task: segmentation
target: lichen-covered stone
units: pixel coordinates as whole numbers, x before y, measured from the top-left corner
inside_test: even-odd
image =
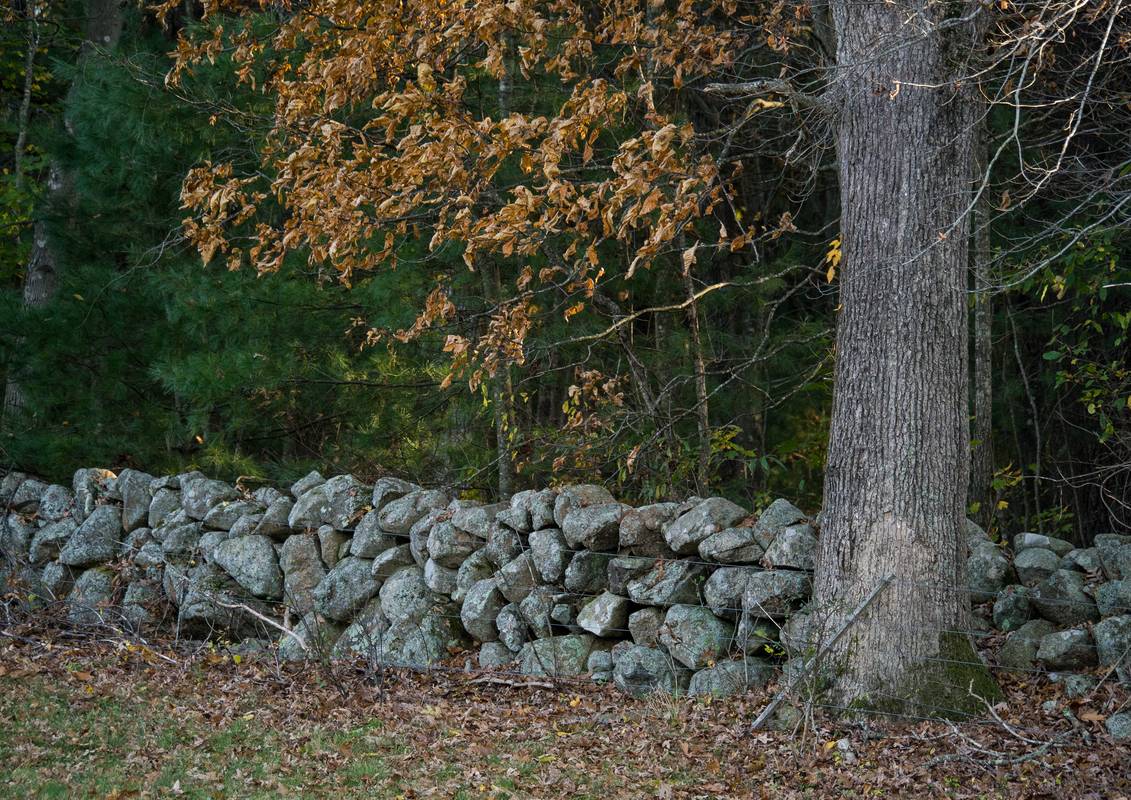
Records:
[[[1063,557],[1074,548],[1072,544],[1062,539],[1041,534],[1028,532],[1022,532],[1013,537],[1013,551],[1018,554],[1029,548],[1040,548],[1053,551],[1059,557]]]
[[[675,519],[662,526],[663,534],[669,546],[676,554],[687,555],[697,553],[699,544],[712,535],[732,526],[743,519],[748,515],[747,510],[724,498],[713,497],[702,501]]]
[[[633,643],[646,647],[655,648],[659,646],[659,630],[665,618],[664,611],[658,608],[646,607],[629,614],[627,623]]]
[[[989,542],[984,542],[976,547],[967,558],[965,573],[967,586],[971,594],[971,603],[991,602],[1006,585],[1013,573],[1007,558],[996,546]]]
[[[765,549],[769,547],[773,541],[786,527],[806,521],[806,516],[796,506],[784,499],[777,499],[758,516],[753,528],[754,536],[757,542]]]
[[[78,527],[73,519],[67,518],[47,525],[38,530],[31,539],[28,551],[31,564],[41,564],[57,557],[70,538]]]
[[[1006,669],[1023,671],[1036,668],[1036,658],[1040,643],[1043,637],[1056,631],[1056,625],[1044,619],[1035,619],[1028,622],[1008,635],[996,655],[997,664]]]
[[[589,655],[595,647],[593,637],[587,634],[571,634],[562,636],[534,640],[524,645],[519,657],[521,671],[528,675],[565,677],[585,674]]]
[[[712,667],[700,670],[692,675],[688,688],[688,696],[710,695],[716,697],[726,697],[765,687],[774,679],[775,670],[764,662],[751,658],[719,661]]]
[[[528,628],[523,618],[518,604],[511,603],[504,606],[499,612],[496,618],[496,625],[499,641],[505,645],[511,652],[518,653],[529,638]]]
[[[572,555],[568,551],[568,545],[561,531],[555,528],[548,528],[532,532],[529,537],[530,554],[534,565],[542,580],[548,583],[558,583],[563,579],[566,567]]]
[[[1131,614],[1125,614],[1120,616],[1113,616],[1098,623],[1093,627],[1092,632],[1095,642],[1099,664],[1105,666],[1121,665],[1125,670],[1131,670]]]
[[[502,504],[493,504],[489,505],[462,506],[452,511],[451,524],[460,531],[473,536],[480,540],[487,539],[498,514],[506,507]],[[483,545],[481,540],[478,546]]]
[[[680,604],[694,604],[700,601],[700,588],[706,577],[706,568],[699,564],[695,564],[685,561],[669,561],[659,563],[643,575],[630,581],[627,588],[630,599],[639,604],[665,607]]]
[[[814,529],[805,522],[785,527],[774,539],[765,552],[762,562],[770,568],[785,568],[803,570],[814,570],[817,545],[817,541]]]
[[[457,603],[463,603],[467,590],[478,581],[493,577],[496,570],[495,566],[486,555],[485,551],[481,549],[474,552],[462,563],[456,573],[455,587],[451,594],[451,599]]]
[[[539,577],[531,561],[529,553],[524,553],[499,569],[496,575],[498,589],[508,602],[517,603],[522,601],[539,583]]]
[[[341,475],[327,480],[320,488],[326,499],[325,509],[321,522],[329,525],[338,530],[351,531],[369,508],[372,495],[372,488],[358,480],[353,475]]]
[[[214,549],[213,560],[220,566],[242,587],[255,596],[266,599],[279,599],[283,598],[284,580],[273,544],[268,537],[253,535],[228,539],[219,543]]]
[[[682,505],[672,502],[653,504],[629,510],[621,520],[619,534],[619,550],[629,554],[657,558],[673,558],[676,554],[669,546],[663,534],[663,526],[675,518],[682,509]]]
[[[799,608],[808,598],[811,592],[811,582],[807,575],[799,572],[783,570],[770,570],[753,573],[747,581],[743,597],[743,608],[748,612],[762,618],[786,618]]]
[[[424,568],[424,581],[430,590],[438,594],[451,595],[456,589],[457,570],[442,566],[431,557],[426,562]]]
[[[438,606],[447,604],[447,599],[431,591],[428,587],[421,567],[409,566],[399,570],[386,580],[380,588],[381,609],[391,623],[418,621],[426,616]]]
[[[564,585],[568,591],[586,595],[598,593],[608,588],[608,566],[613,557],[609,554],[586,551],[582,551],[575,554],[568,564],[565,572]]]
[[[748,580],[757,570],[750,567],[723,567],[714,571],[708,578],[703,586],[703,598],[713,614],[726,619],[736,619],[742,610],[742,601]]]
[[[92,625],[104,622],[114,622],[112,618],[108,616],[114,593],[113,573],[109,569],[102,567],[95,567],[83,571],[77,578],[66,600],[68,607],[68,621],[77,625]]]
[[[643,575],[650,570],[655,563],[655,559],[636,556],[619,556],[608,561],[606,570],[608,591],[618,595],[627,595],[627,588],[630,581]]]
[[[314,608],[314,590],[326,576],[327,570],[321,558],[319,543],[315,537],[307,534],[297,534],[286,539],[281,548],[279,562],[284,578],[283,584],[284,598],[288,606],[303,616]]]
[[[1027,587],[1033,587],[1043,581],[1059,568],[1061,559],[1049,549],[1033,547],[1025,550],[1017,554],[1014,559],[1014,567],[1020,583]]]
[[[40,498],[37,515],[40,520],[49,524],[66,519],[73,520],[75,504],[74,494],[69,488],[59,485],[50,485]]]
[[[1093,544],[1099,554],[1100,561],[1104,572],[1109,581],[1131,579],[1131,535],[1105,534],[1100,534],[1094,537]]]
[[[482,643],[479,650],[478,661],[480,669],[494,669],[513,665],[515,661],[515,653],[498,641]]]
[[[316,469],[291,485],[290,492],[295,498],[299,498],[315,488],[325,483],[325,478]]]
[[[383,663],[393,666],[426,668],[448,657],[452,651],[463,647],[466,643],[466,637],[453,615],[449,612],[428,615],[417,621],[394,621],[382,637],[381,658]]]
[[[1096,621],[1100,618],[1094,600],[1086,590],[1084,576],[1077,572],[1058,569],[1030,591],[1030,604],[1042,617],[1063,625],[1075,625]]]
[[[1095,588],[1094,593],[1097,609],[1102,617],[1131,613],[1131,580],[1117,580],[1101,584]]]
[[[1091,634],[1085,629],[1071,629],[1063,631],[1050,633],[1041,638],[1035,659],[1049,669],[1058,670],[1070,669],[1075,670],[1082,669],[1096,664],[1096,651]]]
[[[677,605],[670,608],[659,631],[659,640],[676,660],[693,670],[698,669],[724,656],[727,652],[734,635],[734,626],[717,617],[707,609],[693,605]]]
[[[70,567],[83,567],[107,562],[115,557],[122,532],[120,512],[117,508],[110,506],[98,506],[68,538],[59,555],[60,562]]]
[[[345,629],[335,643],[332,652],[335,657],[361,656],[380,664],[383,645],[383,636],[392,625],[382,611],[379,598],[372,598]]]
[[[450,500],[447,494],[441,491],[420,489],[410,492],[404,496],[390,502],[380,510],[378,520],[381,528],[391,534],[408,534],[412,529],[414,524],[430,512],[446,508]]]
[[[289,536],[292,531],[289,521],[291,513],[294,507],[294,502],[290,497],[280,496],[267,505],[253,533],[277,539],[284,539]]]
[[[484,552],[488,559],[498,567],[502,567],[516,559],[523,551],[523,544],[519,535],[512,530],[501,525],[494,525],[489,533],[487,543]]]
[[[1028,589],[1024,586],[1012,585],[1005,587],[994,603],[993,610],[993,618],[994,626],[1001,631],[1008,632],[1016,630],[1029,620],[1032,614],[1030,606]]]
[[[682,694],[690,683],[691,672],[674,660],[666,653],[661,650],[635,645],[626,648],[616,656],[613,674],[614,683],[622,691],[634,697],[643,697],[657,691],[673,694]]]
[[[752,527],[730,527],[715,533],[700,542],[698,549],[699,555],[706,560],[726,564],[756,564],[763,556],[765,551],[758,542]]]
[[[332,569],[345,554],[345,545],[350,544],[350,537],[343,532],[339,531],[328,525],[321,525],[317,530],[316,534],[319,542],[321,558],[327,567]]]
[[[1102,564],[1098,550],[1093,547],[1088,548],[1077,548],[1070,551],[1061,559],[1060,568],[1074,570],[1089,574],[1098,574],[1102,572]]]
[[[330,657],[345,628],[342,624],[309,610],[292,629],[292,634],[283,635],[279,643],[278,656],[284,660],[301,660],[324,661]]]
[[[382,582],[404,567],[410,566],[415,563],[411,553],[409,545],[405,544],[384,551],[374,558],[371,564],[371,573],[376,580]]]
[[[181,508],[181,492],[165,488],[157,490],[153,495],[148,510],[147,523],[149,528],[156,528],[164,524],[167,519]]]
[[[332,620],[345,621],[364,606],[378,591],[378,584],[371,574],[371,561],[352,557],[347,557],[340,560],[326,575],[313,590],[312,595],[315,611]]]
[[[457,527],[450,521],[437,521],[431,529],[427,541],[427,551],[430,558],[440,566],[450,569],[457,569],[467,557],[484,546],[484,541],[475,535]]]
[[[578,626],[596,636],[604,638],[620,636],[626,629],[629,604],[628,599],[606,591],[584,604],[576,620]]]
[[[118,475],[117,486],[122,498],[121,524],[124,531],[129,532],[140,527],[147,525],[150,505],[153,495],[150,487],[153,479],[152,475],[132,469],[125,469]]]
[[[229,531],[243,516],[263,513],[263,507],[255,501],[235,500],[233,501],[222,501],[210,509],[203,519],[203,525],[205,529]]]
[[[613,549],[617,546],[621,519],[630,507],[614,502],[572,508],[565,517],[561,530],[566,541],[572,547],[600,551]]]
[[[553,513],[554,522],[559,529],[563,528],[566,517],[574,509],[614,502],[614,498],[608,490],[601,486],[583,484],[564,487],[559,489],[555,501]]]
[[[238,499],[239,495],[235,488],[225,483],[200,476],[182,480],[181,491],[182,507],[191,520],[203,520],[209,511],[222,501]]]

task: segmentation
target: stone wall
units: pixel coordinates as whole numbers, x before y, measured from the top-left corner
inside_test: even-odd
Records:
[[[362,656],[389,665],[423,667],[452,659],[534,675],[591,676],[639,696],[655,689],[724,694],[771,682],[779,666],[812,651],[820,614],[808,604],[818,531],[804,513],[783,499],[756,515],[720,497],[629,507],[595,484],[517,493],[508,503],[485,505],[388,477],[369,485],[347,475],[325,479],[315,471],[289,488],[246,491],[197,473],[157,477],[133,470],[80,469],[68,489],[13,472],[0,481],[2,581],[30,605],[63,600],[75,625],[110,624],[146,633],[270,641],[284,659]],[[1131,628],[1131,536],[1099,535],[1087,550],[1038,534],[1019,534],[1006,549],[969,523],[968,586],[977,605],[972,633],[1002,668],[1048,672],[1117,665],[1127,681]]]

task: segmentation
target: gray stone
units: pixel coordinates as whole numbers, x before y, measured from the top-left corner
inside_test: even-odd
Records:
[[[720,531],[704,539],[699,545],[698,552],[703,559],[725,564],[755,564],[763,557],[764,550],[755,537],[754,529],[750,527],[738,528],[731,527]]]
[[[599,637],[605,638],[623,635],[626,629],[629,603],[628,599],[606,591],[585,604],[575,620],[579,627]]]
[[[733,526],[748,515],[747,510],[724,498],[715,497],[704,500],[674,520],[662,526],[664,536],[668,544],[677,554],[686,555],[697,553],[699,543],[714,534]]]
[[[749,577],[743,596],[743,609],[762,618],[786,618],[803,605],[811,593],[811,583],[809,577],[803,573],[791,571],[770,571],[756,572]]]
[[[364,484],[351,475],[341,475],[327,480],[320,488],[326,499],[325,512],[321,521],[337,530],[352,531],[369,507],[372,495],[372,488]]]
[[[404,620],[393,622],[382,638],[381,660],[388,665],[421,669],[428,667],[450,656],[452,652],[466,645],[466,636],[450,612],[428,615],[417,621]]]
[[[495,641],[498,637],[497,618],[506,602],[498,589],[497,581],[493,578],[478,581],[467,589],[460,613],[460,618],[464,628],[473,638],[481,642]]]
[[[4,515],[0,511],[0,556],[5,556],[11,561],[24,562],[28,560],[30,552],[30,546],[36,530],[34,525],[30,520],[14,512]]]
[[[673,694],[682,694],[690,683],[691,673],[680,664],[673,661],[669,655],[657,649],[635,645],[624,649],[616,658],[613,673],[614,684],[622,691],[634,697],[643,697],[657,691]]]
[[[285,539],[290,535],[291,531],[289,520],[294,507],[294,502],[290,497],[282,496],[271,502],[267,507],[255,530],[256,534],[263,535],[278,539]]]
[[[135,565],[144,569],[151,568],[156,568],[165,564],[166,559],[161,544],[155,541],[150,541],[142,545],[134,556],[132,561]]]
[[[328,525],[322,525],[316,530],[322,559],[329,569],[335,567],[344,554],[344,545],[350,542],[350,537],[343,532],[339,531]]]
[[[398,542],[397,538],[386,533],[381,529],[378,520],[378,512],[370,510],[357,524],[351,542],[350,554],[362,558],[375,558],[381,553],[396,546]]]
[[[408,534],[412,529],[414,524],[430,512],[444,508],[451,499],[444,492],[437,490],[422,490],[411,492],[385,505],[379,512],[379,523],[381,528],[391,534]]]
[[[150,487],[153,479],[152,475],[132,469],[125,469],[118,475],[117,486],[122,498],[122,517],[121,522],[123,530],[127,532],[147,525],[150,505],[153,497]]]
[[[75,573],[69,568],[56,561],[45,564],[40,576],[40,583],[43,588],[45,596],[51,600],[62,600],[67,596],[73,587],[75,579]]]
[[[446,604],[447,600],[428,589],[422,569],[414,565],[402,568],[389,577],[380,588],[381,607],[384,614],[392,623],[419,621],[435,609]]]
[[[619,549],[627,553],[646,557],[669,558],[676,556],[664,537],[663,526],[675,518],[682,508],[680,504],[667,502],[648,505],[628,511],[621,520],[619,534]]]
[[[621,519],[630,508],[620,503],[612,502],[572,508],[565,517],[561,530],[567,543],[572,547],[601,551],[615,549],[618,543]]]
[[[688,689],[689,696],[710,695],[716,697],[726,697],[766,687],[774,678],[775,670],[765,663],[753,658],[719,661],[714,667],[699,670],[691,678]]]
[[[1095,588],[1094,594],[1098,612],[1103,617],[1125,614],[1131,612],[1131,580],[1117,580],[1101,584]]]
[[[450,594],[453,602],[462,603],[470,586],[478,581],[493,577],[496,569],[487,556],[485,551],[481,549],[471,554],[460,566],[456,573],[455,588]]]
[[[161,531],[162,550],[166,561],[191,561],[197,556],[201,534],[201,527],[199,522],[190,522],[161,528],[154,532]]]
[[[60,552],[59,559],[63,564],[73,567],[82,567],[107,562],[115,557],[119,541],[122,537],[121,518],[119,510],[111,506],[98,506],[71,535]]]
[[[485,554],[497,567],[501,567],[511,562],[521,554],[523,550],[522,540],[517,533],[501,525],[494,525],[488,536],[488,541],[485,549]]]
[[[1099,552],[1095,547],[1080,549],[1073,549],[1062,558],[1059,568],[1076,570],[1088,574],[1098,574],[1102,572],[1102,565]]]
[[[504,509],[504,504],[492,504],[494,505],[470,506],[464,506],[454,510],[451,519],[451,524],[456,528],[481,540],[487,539],[495,521],[498,513]]]
[[[40,498],[37,515],[40,520],[48,523],[52,523],[68,519],[73,519],[75,507],[75,499],[72,491],[64,486],[56,485],[50,485]]]
[[[1093,544],[1099,554],[1100,561],[1104,572],[1107,578],[1112,581],[1126,578],[1131,579],[1131,536],[1112,534],[1100,534],[1094,537]]]
[[[1076,572],[1058,569],[1030,591],[1030,604],[1044,618],[1062,625],[1074,625],[1099,620],[1099,614],[1094,601],[1085,589],[1084,576]]]
[[[472,534],[455,526],[452,521],[439,521],[431,528],[427,541],[427,551],[431,560],[443,567],[454,570],[458,568],[468,556],[484,546],[483,540]]]
[[[519,656],[521,673],[528,675],[565,677],[585,674],[589,656],[595,644],[592,636],[585,634],[571,634],[562,636],[534,640],[524,645]]]
[[[517,558],[500,568],[496,574],[496,578],[499,590],[508,602],[517,603],[522,601],[539,583],[539,577],[532,564],[528,553],[524,553]]]
[[[608,588],[608,566],[612,559],[612,555],[584,550],[575,554],[566,567],[564,585],[568,591],[586,595],[596,594]]]
[[[96,567],[84,571],[79,575],[66,599],[68,606],[68,621],[76,625],[94,625],[104,622],[114,622],[107,612],[112,604],[114,592],[113,574],[108,568]]]
[[[553,610],[558,601],[560,595],[552,587],[538,586],[519,605],[521,614],[536,638],[544,638],[551,635],[553,622]]]
[[[496,619],[496,625],[499,639],[511,652],[518,653],[529,638],[527,625],[521,614],[520,607],[516,604],[512,603],[505,606],[500,610]]]
[[[555,528],[549,528],[532,532],[529,537],[530,552],[534,565],[542,580],[548,583],[558,583],[563,579],[566,567],[570,559],[567,543],[561,531]]]
[[[284,576],[284,597],[287,605],[303,616],[314,608],[314,590],[326,576],[327,570],[321,559],[319,544],[316,537],[306,534],[297,534],[287,538],[281,548],[279,564]]]
[[[213,560],[220,566],[242,587],[255,596],[266,599],[279,599],[283,597],[284,581],[273,544],[268,537],[253,535],[229,539],[220,543],[215,547]]]
[[[1091,635],[1086,629],[1071,629],[1048,634],[1041,638],[1035,659],[1047,668],[1056,670],[1073,669],[1081,669],[1096,665],[1096,651]]]
[[[659,646],[659,630],[664,620],[665,614],[661,609],[649,607],[640,609],[630,614],[627,622],[632,641],[638,645],[654,648]]]
[[[232,537],[254,535],[257,528],[262,520],[262,514],[246,514],[239,517],[233,524],[230,531]]]
[[[1040,643],[1043,637],[1056,631],[1056,626],[1047,620],[1037,619],[1026,623],[1017,630],[1008,634],[996,656],[997,662],[1002,668],[1021,671],[1033,669],[1037,666],[1035,661]]]
[[[1123,615],[1108,618],[1096,624],[1092,630],[1095,641],[1099,665],[1112,666],[1119,665],[1125,668],[1131,668],[1131,615]]]
[[[380,511],[391,502],[404,496],[414,491],[418,491],[422,488],[405,480],[393,477],[383,477],[375,481],[371,495],[371,506],[374,511]]]
[[[1024,532],[1013,536],[1013,551],[1018,554],[1029,548],[1040,548],[1053,551],[1059,557],[1063,557],[1073,549],[1073,545],[1065,540],[1036,533]]]
[[[209,530],[201,534],[198,544],[198,548],[203,558],[209,561],[215,561],[215,551],[219,544],[231,538],[230,533],[226,531]]]
[[[28,474],[18,471],[7,471],[0,480],[0,506],[8,507],[15,493],[23,482],[29,478]]]
[[[244,515],[256,515],[264,512],[264,508],[255,501],[235,500],[233,501],[221,501],[210,509],[203,519],[203,526],[207,529],[229,531]]]
[[[683,561],[669,561],[659,563],[643,575],[630,581],[627,588],[630,599],[641,605],[664,606],[699,603],[700,597],[700,587],[706,578],[706,569],[701,565]]]
[[[381,609],[380,600],[375,598],[369,601],[340,636],[335,644],[332,653],[336,657],[362,656],[376,663],[382,662],[383,636],[392,625]]]
[[[1094,676],[1074,673],[1051,673],[1049,677],[1052,681],[1063,685],[1066,699],[1079,699],[1087,696],[1098,683]]]
[[[608,590],[614,594],[621,595],[627,595],[627,586],[630,581],[643,575],[649,571],[655,563],[655,559],[635,556],[621,556],[608,561],[606,572],[608,581]]]
[[[287,520],[287,527],[294,531],[306,531],[315,530],[323,525],[323,520],[329,516],[330,510],[329,502],[323,484],[309,490],[297,498],[290,510]]]
[[[564,523],[568,514],[575,509],[614,502],[614,498],[608,490],[601,486],[583,484],[564,487],[558,490],[554,506],[553,517],[557,527],[564,530]]]
[[[764,549],[768,548],[774,540],[786,527],[806,521],[806,516],[796,506],[784,499],[777,499],[764,511],[759,516],[753,528],[755,539]]]
[[[375,579],[382,582],[402,568],[415,564],[408,544],[395,547],[380,554],[372,561],[371,572]]]
[[[128,585],[121,603],[121,613],[125,622],[132,630],[140,632],[154,625],[157,619],[154,612],[160,604],[161,596],[160,589],[148,580],[135,580]]]
[[[515,660],[515,654],[499,641],[482,643],[479,650],[478,661],[480,669],[494,669],[512,665]]]
[[[195,477],[182,481],[181,493],[182,507],[191,520],[203,520],[209,511],[222,501],[238,499],[239,495],[235,488],[223,482],[202,477]]]
[[[99,499],[110,496],[114,491],[114,485],[116,481],[116,475],[108,470],[96,468],[81,468],[74,473],[72,486],[75,498],[75,520],[81,523],[94,509]]]
[[[713,614],[726,619],[736,619],[742,610],[742,601],[748,580],[757,570],[750,567],[723,567],[714,571],[706,581],[703,587],[703,598]]]
[[[372,575],[370,561],[353,557],[346,557],[338,562],[326,575],[313,590],[314,610],[332,620],[345,621],[364,606],[366,602],[376,594],[379,587]]]
[[[575,624],[578,610],[578,599],[567,595],[558,595],[550,613],[551,622],[555,625],[568,628],[573,633],[579,633],[583,630]]]
[[[815,655],[820,642],[820,631],[816,629],[812,614],[804,611],[792,615],[782,626],[778,634],[779,641],[791,658]],[[772,631],[765,631],[771,635],[764,640],[772,642]]]
[[[1042,582],[1060,567],[1060,558],[1050,550],[1039,548],[1029,548],[1017,554],[1014,559],[1014,566],[1019,580],[1024,586],[1033,587]]]
[[[432,528],[442,520],[449,513],[444,509],[433,509],[425,514],[414,523],[408,534],[410,551],[415,562],[422,568],[430,556],[428,549],[428,541]]]
[[[1001,631],[1010,632],[1018,629],[1030,619],[1032,613],[1030,606],[1028,589],[1024,586],[1012,585],[1005,588],[994,603],[993,610],[993,618],[994,626]]]
[[[280,638],[278,653],[282,660],[299,660],[326,661],[331,655],[345,628],[342,625],[311,611],[304,615],[292,630],[293,635],[284,635]]]
[[[780,654],[781,648],[779,643],[780,629],[774,621],[760,618],[751,613],[744,613],[739,619],[735,634],[735,648],[742,653],[749,655],[767,656]],[[783,625],[788,623],[787,619]]]
[[[529,509],[532,531],[555,526],[555,511],[558,492],[552,489],[545,489],[534,493],[522,501],[522,505]]]
[[[586,670],[590,674],[594,681],[602,683],[612,679],[613,661],[611,651],[599,650],[595,650],[590,653],[586,666]]]
[[[38,530],[31,539],[29,550],[29,559],[32,564],[41,564],[58,557],[62,549],[78,527],[73,519],[67,518],[50,524]]]
[[[325,478],[316,470],[311,472],[294,483],[290,488],[291,494],[296,498],[300,497],[315,488],[325,483]]]
[[[806,523],[786,526],[774,539],[765,552],[763,563],[772,568],[787,568],[803,570],[814,570],[817,545],[817,541],[814,529]]]
[[[168,518],[181,508],[181,495],[179,491],[163,488],[155,491],[149,506],[147,519],[148,527],[156,528],[165,523]]]
[[[971,603],[981,603],[991,601],[1000,593],[1014,575],[1006,556],[992,543],[984,542],[976,547],[967,558],[965,570],[967,587],[971,594]]]
[[[48,484],[36,479],[28,477],[20,483],[11,496],[7,504],[10,510],[32,512],[37,511],[42,497],[48,489]]]
[[[261,486],[252,493],[252,498],[262,506],[266,508],[279,499],[286,496],[279,490],[270,486]]]
[[[670,608],[659,631],[659,640],[677,661],[692,669],[698,669],[724,656],[727,652],[734,635],[734,626],[717,617],[704,607],[692,605],[677,605]]]
[[[1109,735],[1118,741],[1124,741],[1131,740],[1131,711],[1125,711],[1112,714],[1105,720],[1105,727]]]
[[[457,587],[457,570],[440,565],[434,558],[429,558],[426,562],[424,568],[424,581],[430,590],[438,594],[450,595]]]

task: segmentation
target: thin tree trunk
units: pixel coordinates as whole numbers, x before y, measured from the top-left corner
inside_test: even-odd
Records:
[[[33,94],[35,57],[39,46],[39,26],[36,18],[38,5],[34,0],[27,0],[25,7],[28,39],[24,67],[25,71],[23,91],[17,121],[18,130],[14,153],[14,181],[17,192],[23,188],[23,170],[32,95]]]
[[[695,293],[689,266],[682,268],[682,277],[686,296],[689,302],[687,314],[691,343],[695,383],[696,413],[698,440],[695,479],[697,493],[703,495],[709,492],[709,470],[711,450],[709,412],[705,361],[698,304],[694,297]]]
[[[958,88],[957,53],[968,52],[973,30],[953,17],[944,30],[940,14],[964,15],[977,8],[973,2],[941,4],[917,0],[865,3],[838,0],[832,4],[837,43],[838,163],[842,203],[842,273],[833,405],[815,589],[817,607],[825,637],[890,574],[895,579],[834,649],[831,670],[833,696],[839,703],[917,713],[960,713],[976,704],[966,689],[985,694],[997,690],[985,670],[952,662],[979,662],[966,637],[950,632],[961,630],[970,601],[962,589],[966,547],[963,535],[969,460],[966,287],[969,258],[968,223],[962,212],[968,202],[973,153],[973,98],[969,88]]]
[[[977,504],[976,520],[983,526],[988,525],[993,516],[992,499],[992,485],[994,470],[992,412],[993,384],[992,359],[992,296],[989,266],[991,256],[990,245],[990,208],[988,192],[984,192],[976,208],[973,223],[973,260],[974,302],[973,325],[974,342],[973,355],[973,440],[971,454],[971,470],[968,505]],[[988,162],[987,122],[984,118],[979,125],[978,169],[975,176],[976,183],[980,180]]]

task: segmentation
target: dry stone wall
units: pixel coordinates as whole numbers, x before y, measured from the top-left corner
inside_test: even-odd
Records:
[[[266,487],[248,491],[195,472],[157,477],[135,470],[79,469],[68,488],[11,471],[0,482],[2,583],[28,605],[65,601],[71,623],[106,624],[185,637],[262,641],[288,659],[364,657],[388,665],[425,667],[460,656],[482,668],[509,668],[531,675],[590,676],[638,696],[654,690],[724,695],[769,683],[784,659],[812,653],[820,614],[809,605],[818,531],[813,522],[787,500],[778,500],[757,515],[719,496],[633,507],[618,502],[600,485],[580,485],[518,493],[506,503],[480,504],[392,477],[367,484],[349,475],[326,478],[314,471],[286,490]],[[1039,534],[1019,534],[1006,549],[969,523],[968,589],[977,605],[973,634],[1002,644],[991,656],[1003,669],[1047,671],[1114,667],[1121,680],[1131,679],[1131,536],[1099,535],[1087,550]]]

